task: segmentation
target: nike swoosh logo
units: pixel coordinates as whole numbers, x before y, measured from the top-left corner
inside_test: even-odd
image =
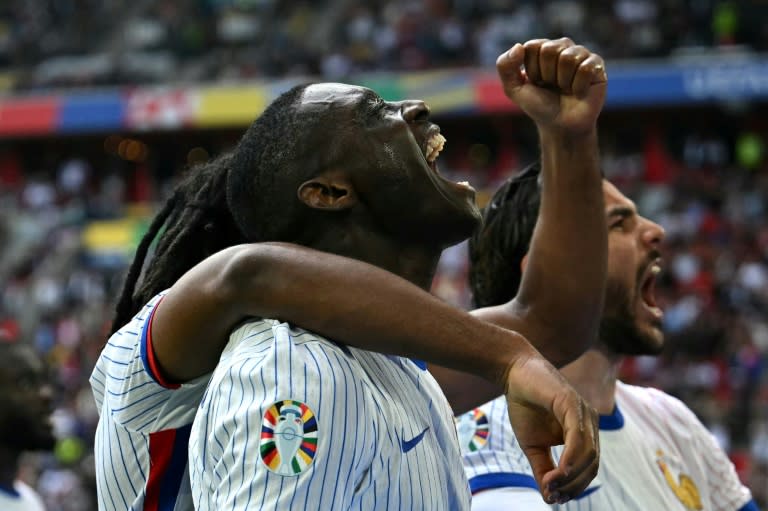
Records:
[[[421,442],[423,438],[426,433],[430,428],[426,427],[423,431],[411,440],[402,440],[402,449],[403,453],[407,453],[415,447]]]
[[[595,492],[601,488],[601,485],[598,485],[594,487],[588,488],[574,499],[575,500],[579,500],[588,496]]]

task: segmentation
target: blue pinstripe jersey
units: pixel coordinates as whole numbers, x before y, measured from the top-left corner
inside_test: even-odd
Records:
[[[100,510],[186,511],[192,509],[187,466],[187,444],[192,421],[209,378],[204,376],[184,385],[167,385],[154,370],[152,362],[150,322],[152,313],[163,294],[154,298],[125,326],[110,337],[95,366],[90,381],[100,416],[95,439],[95,452],[98,504]]]
[[[283,323],[268,320],[250,322],[234,332],[213,375],[193,425],[190,442],[191,487],[197,510],[293,509],[356,510],[412,509],[441,511],[469,509],[470,497],[462,467],[451,411],[439,387],[423,365],[410,360],[344,347]]]
[[[649,510],[682,511],[698,509],[717,511],[756,510],[750,491],[741,484],[732,463],[698,419],[682,402],[658,390],[633,386],[617,382],[615,412],[611,415],[600,417],[601,460],[598,475],[583,493],[566,504],[551,506],[557,511],[645,511]],[[456,419],[465,467],[473,493],[490,492],[500,488],[520,488],[538,492],[529,463],[521,450],[508,421],[506,400],[502,396]],[[474,511],[519,510],[512,503],[499,499],[484,499],[495,504],[473,507]],[[552,450],[556,461],[562,452],[562,446]],[[524,509],[545,509],[549,508],[541,500],[540,507]]]

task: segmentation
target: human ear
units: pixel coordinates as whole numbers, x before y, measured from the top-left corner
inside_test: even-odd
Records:
[[[356,205],[358,201],[356,192],[350,180],[340,171],[327,171],[301,184],[297,192],[299,200],[308,206],[315,209],[334,210],[341,210],[348,209]]]

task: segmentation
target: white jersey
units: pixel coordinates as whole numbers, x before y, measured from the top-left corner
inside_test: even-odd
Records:
[[[646,511],[650,510],[681,511],[697,510],[718,511],[757,510],[749,491],[739,480],[733,465],[712,436],[689,409],[681,401],[655,389],[638,387],[617,382],[615,411],[612,415],[600,417],[600,434],[601,456],[598,474],[583,493],[564,505],[553,505],[551,509],[567,511],[596,510]],[[473,492],[494,493],[494,489],[509,487],[538,492],[531,468],[515,438],[507,417],[506,401],[502,396],[457,419],[465,467]],[[473,511],[518,510],[502,499],[484,498],[484,502],[497,503],[474,507]],[[538,507],[524,507],[528,510],[550,509],[539,496]],[[562,446],[553,449],[557,461],[562,451]]]
[[[367,510],[416,509],[425,511],[470,510],[470,493],[463,470],[450,407],[425,365],[410,360],[345,347],[275,320],[249,322],[234,332],[213,375],[194,422],[190,442],[191,485],[196,508],[201,511],[278,509]]]
[[[7,488],[0,485],[0,510],[5,511],[45,511],[45,507],[41,498],[34,490],[24,483],[20,481],[15,481],[12,488]]]
[[[162,294],[154,298],[125,326],[110,337],[95,366],[90,381],[100,416],[95,439],[95,455],[98,503],[100,510],[184,511],[192,509],[187,466],[187,445],[192,422],[209,377],[204,376],[184,385],[167,384],[157,370],[151,343],[151,318],[156,306],[162,298]]]

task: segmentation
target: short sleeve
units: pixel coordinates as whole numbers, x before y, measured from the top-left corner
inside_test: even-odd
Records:
[[[114,422],[130,431],[149,433],[191,424],[209,377],[204,376],[185,384],[177,385],[169,384],[160,377],[156,369],[151,341],[151,324],[154,312],[164,295],[160,294],[154,298],[126,325],[111,336],[98,359],[90,379],[96,401],[102,414],[109,413]]]
[[[508,418],[506,399],[502,396],[456,418],[457,431],[465,470],[473,494],[499,488],[509,488],[528,489],[538,493],[538,487],[533,476],[533,472],[527,458],[520,447],[515,436]]]
[[[222,361],[215,373],[193,426],[190,447],[190,471],[196,508],[203,510],[276,509],[347,509],[366,479],[374,455],[376,423],[363,383],[351,364],[344,350],[329,343],[307,342],[294,338],[287,325],[275,325],[271,335],[259,339],[255,330],[264,330],[265,322],[257,322],[236,333],[242,338],[257,337],[245,347],[240,346],[235,355]]]

